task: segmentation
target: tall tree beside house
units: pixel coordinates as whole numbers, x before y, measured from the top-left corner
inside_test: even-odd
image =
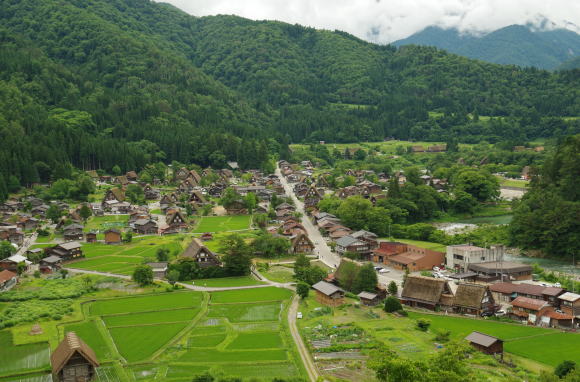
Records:
[[[145,203],[145,198],[143,188],[140,186],[135,184],[131,184],[127,186],[127,189],[125,193],[126,197],[131,201],[131,203],[140,205]]]
[[[296,280],[302,280],[302,281],[306,279],[306,275],[308,270],[311,266],[310,261],[307,256],[303,253],[299,253],[301,254],[298,254],[295,260],[294,267],[294,276]]]
[[[356,276],[353,286],[353,293],[359,293],[364,291],[369,292],[375,292],[378,281],[377,273],[372,263],[367,263],[360,268]]]
[[[398,292],[398,288],[396,283],[394,282],[396,281],[391,281],[388,285],[387,289],[388,293],[392,296],[396,296]]]
[[[62,216],[62,212],[59,207],[55,204],[51,204],[46,212],[46,217],[56,224],[60,219]]]
[[[1,241],[0,244],[0,260],[2,260],[11,256],[16,250],[9,241]]]
[[[224,254],[223,259],[224,269],[227,274],[231,276],[238,276],[250,274],[251,260],[251,251],[249,246],[240,234],[230,234],[223,238],[220,243],[219,250],[220,253]]]
[[[8,191],[4,178],[3,174],[0,171],[0,203],[2,203],[6,201],[8,197]]]
[[[135,269],[132,275],[132,279],[141,286],[145,286],[153,283],[154,276],[153,275],[153,271],[151,267],[147,265],[138,265]]]
[[[304,282],[298,282],[296,286],[296,293],[303,299],[307,298],[309,294],[310,287],[311,286]]]
[[[86,222],[91,215],[92,217],[92,212],[90,208],[85,204],[83,204],[80,209],[79,212],[80,217]]]

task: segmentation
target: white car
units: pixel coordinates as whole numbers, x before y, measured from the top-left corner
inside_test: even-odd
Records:
[[[302,319],[303,315],[302,316],[302,312],[297,312],[297,319]]]
[[[499,310],[495,312],[495,316],[505,316],[506,314],[507,313],[503,310]]]
[[[436,266],[434,266],[433,269],[433,271],[438,272],[440,271],[440,268]]]
[[[561,288],[561,283],[558,282],[554,284],[554,287],[559,288]]]
[[[378,271],[378,272],[382,274],[384,273],[388,273],[391,271],[388,269],[383,268]]]

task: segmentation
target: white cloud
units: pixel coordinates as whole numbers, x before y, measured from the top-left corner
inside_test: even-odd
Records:
[[[455,27],[463,31],[482,33],[513,24],[540,23],[547,18],[552,22],[549,26],[564,27],[580,32],[580,1],[576,0],[159,0],[170,3],[195,16],[201,16],[221,14],[233,14],[256,20],[268,19],[277,20],[319,28],[344,30],[364,39],[384,43],[406,37],[430,25],[438,25],[444,27]]]

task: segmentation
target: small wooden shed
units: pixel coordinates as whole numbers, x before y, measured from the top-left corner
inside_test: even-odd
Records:
[[[77,336],[75,332],[68,332],[63,340],[52,354],[51,359],[52,372],[53,376],[53,381],[58,382],[87,382],[93,380],[96,374],[95,370],[99,365],[98,361],[94,352],[90,347]]]
[[[372,293],[364,291],[358,294],[358,298],[359,297],[362,304],[368,306],[374,306],[378,305],[381,299],[380,295],[376,293]]]
[[[108,244],[120,244],[122,241],[122,235],[120,231],[116,229],[109,229],[104,232],[105,239],[105,243]]]
[[[331,306],[338,306],[344,304],[344,299],[345,291],[337,286],[324,281],[320,281],[311,287],[316,291],[316,297],[317,301],[323,304]]]
[[[503,356],[503,340],[477,331],[474,331],[465,338],[473,347],[482,352],[486,354],[494,355],[498,354]]]

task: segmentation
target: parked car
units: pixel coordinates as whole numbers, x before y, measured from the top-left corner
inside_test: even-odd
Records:
[[[561,288],[561,283],[558,282],[554,284],[554,287]]]
[[[494,315],[494,313],[489,311],[484,311],[486,312],[482,312],[481,315],[480,313],[481,317],[489,317]]]
[[[383,269],[383,267],[377,266],[375,266],[374,269],[378,272]]]
[[[297,319],[302,319],[303,315],[302,316],[302,312],[297,312]]]
[[[440,268],[436,266],[434,266],[433,269],[433,271],[438,272],[440,271]]]
[[[391,271],[388,269],[383,268],[379,270],[379,273],[388,273]]]
[[[501,316],[505,316],[506,314],[507,313],[503,310],[499,310],[495,312],[495,316],[499,317]]]

